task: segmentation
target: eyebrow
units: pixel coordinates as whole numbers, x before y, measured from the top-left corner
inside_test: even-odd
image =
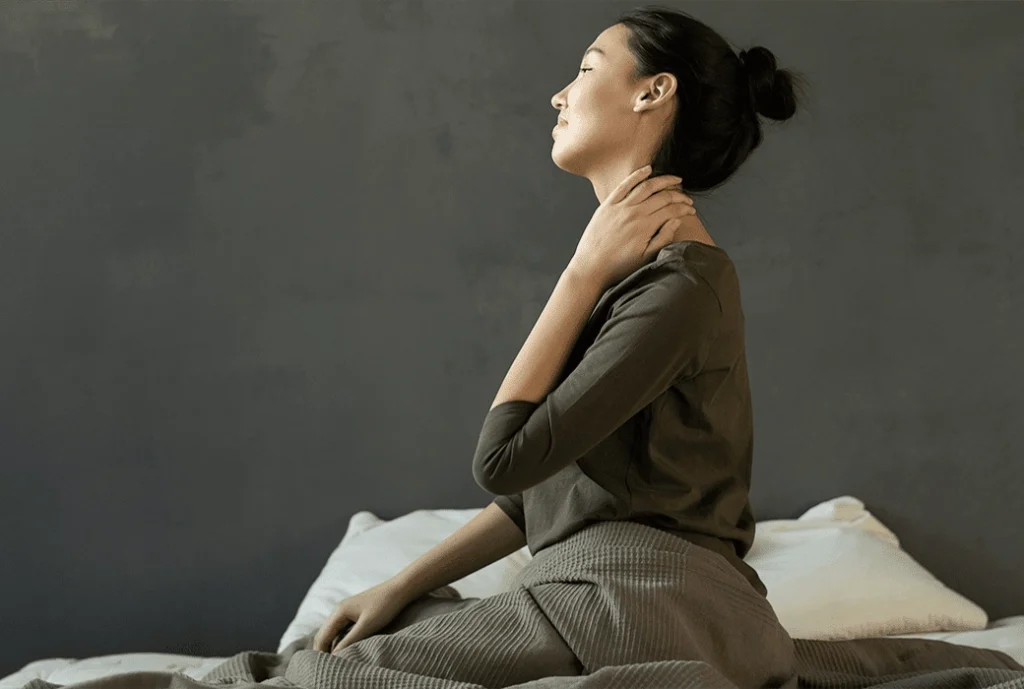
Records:
[[[603,56],[606,56],[605,52],[599,48],[595,47],[589,47],[582,57],[585,58],[592,52],[598,53]]]

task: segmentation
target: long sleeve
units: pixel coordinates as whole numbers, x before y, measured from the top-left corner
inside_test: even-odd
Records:
[[[638,287],[615,306],[576,368],[539,403],[511,399],[492,408],[485,417],[473,461],[474,479],[484,489],[503,496],[517,493],[538,484],[580,458],[671,386],[678,377],[699,373],[718,331],[722,312],[715,291],[700,277],[689,273],[677,272]]]

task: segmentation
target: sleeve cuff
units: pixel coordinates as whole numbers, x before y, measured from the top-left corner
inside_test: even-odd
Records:
[[[521,504],[515,497],[507,495],[498,495],[493,499],[492,503],[497,505],[501,509],[508,515],[521,531],[525,532],[525,515]]]

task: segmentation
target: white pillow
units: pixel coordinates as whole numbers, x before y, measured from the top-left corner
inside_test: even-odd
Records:
[[[278,648],[279,653],[295,639],[318,630],[340,601],[365,590],[393,576],[477,515],[483,508],[417,510],[393,520],[383,520],[368,511],[357,512],[350,519],[347,531],[333,552],[301,603],[295,617],[282,636]],[[525,546],[520,550],[450,584],[463,598],[492,596],[507,590],[512,578],[532,557]]]
[[[744,560],[757,571],[768,590],[768,600],[792,637],[814,639],[840,639],[940,632],[980,631],[988,627],[988,613],[971,601],[947,587],[900,548],[899,538],[865,509],[863,501],[845,495],[813,506],[798,519],[758,522],[754,542]],[[367,511],[356,512],[350,519],[348,530],[307,593],[279,645],[278,652],[294,640],[319,628],[338,602],[390,577],[470,520],[480,509],[418,510],[388,522]],[[519,551],[451,584],[464,597],[486,597],[506,590],[513,576],[532,558],[526,546]]]
[[[842,496],[815,506],[798,519],[758,522],[754,542],[744,560],[757,571],[768,590],[768,598],[780,621],[792,637],[812,639],[842,639],[938,632],[983,630],[989,622],[985,610],[944,584],[899,547],[899,539],[864,508],[864,503],[850,496]]]

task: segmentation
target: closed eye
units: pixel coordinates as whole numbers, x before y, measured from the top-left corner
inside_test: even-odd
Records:
[[[583,72],[592,71],[593,68],[580,68],[580,70],[578,71]]]

